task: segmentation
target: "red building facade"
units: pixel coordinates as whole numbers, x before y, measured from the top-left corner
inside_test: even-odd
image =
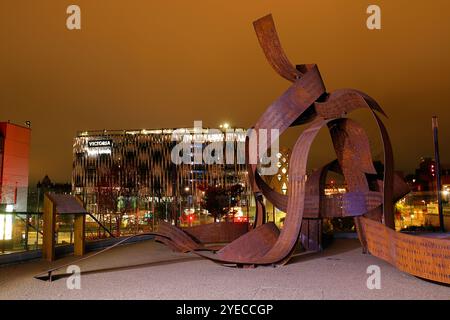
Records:
[[[12,212],[12,211],[21,212],[25,212],[27,208],[28,181],[29,175],[29,157],[30,149],[31,129],[23,126],[17,125],[7,122],[0,122],[0,207],[1,211]]]

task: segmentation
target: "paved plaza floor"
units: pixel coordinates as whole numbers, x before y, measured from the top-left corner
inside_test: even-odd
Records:
[[[81,288],[69,290],[66,283],[68,278],[61,278],[52,282],[37,280],[33,276],[49,268],[76,260],[71,256],[63,258],[51,263],[43,261],[33,261],[15,265],[0,267],[0,299],[227,299],[428,299],[450,299],[450,287],[428,282],[404,273],[375,257],[361,253],[361,247],[356,239],[338,239],[331,246],[321,253],[295,257],[288,265],[280,267],[260,267],[253,269],[240,269],[225,267],[189,254],[174,253],[167,247],[152,240],[121,246],[80,263],[81,274]],[[380,266],[381,273],[381,289],[367,289],[367,268],[372,265]]]

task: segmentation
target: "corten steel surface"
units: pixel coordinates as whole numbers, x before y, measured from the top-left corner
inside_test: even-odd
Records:
[[[267,59],[276,72],[286,79],[293,82],[302,75],[289,60],[286,56],[279,40],[277,32],[271,16],[267,16],[254,22],[254,27],[261,47],[262,47]]]
[[[252,258],[253,259],[258,259],[262,257],[273,247],[279,236],[280,232],[274,223],[270,222],[255,228],[251,233],[247,233],[219,251],[217,254],[221,259],[226,260],[235,259],[237,254],[244,259]]]
[[[79,199],[71,195],[46,193],[44,197],[43,218],[44,222],[43,241],[42,254],[43,258],[49,261],[53,261],[55,257],[55,239],[57,214],[70,214],[74,216],[73,226],[74,244],[74,254],[78,256],[84,255],[85,251],[85,215],[87,212]]]
[[[380,223],[362,217],[360,218],[362,229],[365,235],[369,252],[374,255],[392,264],[400,270],[416,276],[435,281],[450,284],[450,240],[433,238],[404,234],[393,230]]]
[[[316,65],[303,65],[297,73],[286,57],[280,45],[270,14],[255,22],[254,25],[259,41],[270,64],[281,76],[294,83],[279,99],[272,104],[257,122],[254,128],[279,129],[281,135],[289,126],[299,123],[305,123],[315,118],[314,122],[302,134],[295,145],[290,162],[288,196],[278,194],[271,189],[258,174],[255,165],[248,165],[250,182],[256,197],[260,199],[264,196],[278,208],[287,212],[283,229],[269,250],[267,248],[276,232],[262,232],[264,226],[264,207],[257,207],[255,229],[225,247],[215,255],[201,254],[210,259],[224,263],[233,263],[237,265],[280,264],[287,262],[292,254],[299,235],[308,238],[307,231],[301,232],[302,219],[308,214],[309,217],[319,217],[334,216],[322,210],[324,206],[324,199],[320,194],[326,167],[313,173],[306,182],[306,164],[309,148],[318,131],[327,125],[331,134],[340,169],[349,187],[349,191],[343,198],[341,216],[354,216],[360,239],[364,247],[375,255],[380,255],[372,233],[367,234],[368,224],[381,228],[391,236],[386,241],[399,238],[402,242],[403,236],[393,230],[394,224],[393,209],[394,201],[408,192],[406,185],[394,175],[393,151],[387,131],[376,111],[385,115],[382,109],[372,98],[356,90],[346,89],[327,94]],[[344,118],[349,112],[360,108],[367,108],[372,114],[379,128],[384,150],[384,172],[382,181],[369,181],[369,175],[376,175],[370,150],[369,141],[362,127],[352,120]],[[431,276],[425,267],[427,254],[422,254],[413,274],[448,283],[450,268],[440,270],[445,275],[440,277]],[[409,257],[407,253],[402,264],[394,257],[386,260],[398,266],[402,270],[410,272],[407,261]],[[442,249],[441,254],[448,250],[449,241],[445,246],[436,246]],[[240,244],[244,242],[248,244],[244,249]],[[254,243],[254,251],[248,249]],[[392,253],[391,247],[384,251]],[[263,249],[257,246],[264,242]],[[315,115],[311,116],[311,105]],[[420,242],[420,236],[413,239]],[[251,152],[247,146],[248,157]],[[390,246],[400,245],[391,243]],[[272,145],[268,140],[267,145]]]
[[[165,237],[156,236],[154,239],[165,244],[175,250],[183,252],[187,252],[203,248],[203,245],[196,241],[190,236],[185,232],[184,232],[179,228],[168,223],[164,221],[160,221],[158,233],[165,236]]]
[[[325,217],[354,217],[359,238],[364,249],[404,271],[420,277],[450,284],[450,241],[402,234],[394,231],[394,220],[393,209],[394,203],[409,191],[405,183],[394,174],[394,165],[392,148],[387,131],[378,114],[386,115],[376,101],[364,93],[351,89],[343,89],[327,94],[317,65],[301,65],[296,68],[287,58],[280,44],[271,15],[267,15],[253,23],[261,46],[271,66],[284,78],[292,82],[288,90],[272,103],[255,124],[254,129],[278,129],[281,135],[290,125],[309,124],[295,143],[290,159],[289,170],[288,195],[281,195],[272,190],[258,173],[256,164],[247,164],[249,181],[257,203],[255,221],[251,230],[217,251],[206,248],[200,239],[195,239],[195,233],[161,222],[158,239],[176,250],[193,253],[221,264],[238,266],[281,265],[289,261],[299,239],[307,249],[320,250],[321,219]],[[384,168],[382,181],[377,179],[377,173],[374,168],[368,139],[362,127],[355,121],[345,118],[349,112],[366,107],[371,113],[378,126],[384,151]],[[329,129],[337,159],[306,177],[306,167],[310,148],[320,129]],[[327,171],[342,173],[350,191],[344,195],[340,204],[328,203],[323,192]],[[264,197],[279,209],[287,212],[281,232],[273,223],[265,223]],[[250,145],[248,136],[246,143],[246,159],[260,159],[259,148]],[[207,226],[199,226],[196,231],[197,235],[208,234]],[[261,138],[257,130],[253,131],[259,144]],[[269,134],[266,142],[267,152],[271,145]]]
[[[221,223],[212,223],[208,224],[189,227],[182,228],[183,231],[199,242],[204,244],[209,243],[227,243],[231,242],[235,240],[241,236],[247,233],[249,228],[249,223],[219,222]]]
[[[61,194],[48,193],[47,195],[56,206],[56,210],[58,214],[89,214],[78,199],[71,195]]]

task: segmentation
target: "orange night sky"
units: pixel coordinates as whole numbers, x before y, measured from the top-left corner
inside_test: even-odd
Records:
[[[252,21],[268,13],[273,14],[284,49],[293,63],[318,63],[328,91],[346,87],[362,90],[377,100],[389,116],[386,122],[395,149],[396,169],[411,172],[421,156],[433,156],[431,115],[439,116],[442,163],[450,163],[450,117],[450,2],[446,0],[414,1],[308,0],[246,1],[202,0],[183,1],[143,0],[122,1],[114,0],[55,0],[23,1],[1,0],[0,8],[0,121],[10,120],[16,123],[32,122],[31,184],[47,174],[56,182],[71,181],[72,139],[78,130],[151,128],[192,126],[194,120],[202,120],[205,126],[216,127],[225,120],[234,126],[250,127],[267,106],[288,88],[289,83],[277,75],[266,61],[254,33]],[[330,139],[324,131],[312,148],[311,167],[317,166],[333,158]],[[82,30],[69,31],[66,27],[66,7],[74,3],[81,7]],[[358,111],[354,117],[366,125],[372,139],[374,156],[380,157],[382,151],[370,114]],[[366,26],[366,9],[369,4],[378,4],[382,11],[382,29],[370,31]],[[281,141],[288,146],[302,128],[294,128]]]

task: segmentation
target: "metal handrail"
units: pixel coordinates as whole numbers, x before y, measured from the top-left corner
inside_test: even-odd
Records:
[[[171,238],[165,235],[160,234],[155,232],[147,232],[149,233],[144,233],[133,235],[121,240],[114,244],[102,250],[96,252],[90,255],[76,260],[45,271],[34,276],[34,278],[42,280],[46,280],[50,282],[52,282],[52,274],[53,272],[85,260],[86,260],[110,250],[115,247],[133,238],[141,236],[151,235],[160,237],[165,238],[169,240],[171,240]],[[46,274],[48,278],[43,279],[42,275],[44,275]]]

